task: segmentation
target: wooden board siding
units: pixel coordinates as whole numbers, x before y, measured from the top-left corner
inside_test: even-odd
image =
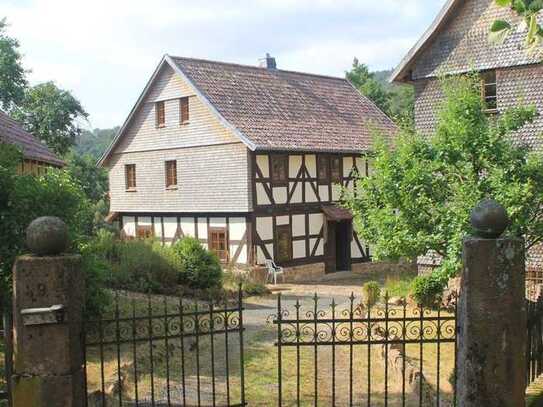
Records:
[[[115,155],[110,163],[109,180],[112,212],[247,212],[251,210],[251,196],[249,192],[249,179],[246,147],[240,143],[213,146],[208,146],[130,153]],[[165,163],[169,160],[177,160],[178,182],[177,189],[167,190],[165,183]],[[136,192],[130,192],[125,189],[124,164],[136,164]]]
[[[138,211],[143,212],[228,211],[245,212],[252,208],[252,200],[249,184],[249,165],[247,149],[237,136],[224,126],[194,93],[191,87],[167,65],[163,65],[155,81],[129,124],[121,141],[108,161],[111,202],[111,211],[116,212]],[[178,190],[166,190],[164,183],[165,176],[164,169],[166,160],[177,160]],[[125,191],[124,164],[136,163],[137,192]],[[180,97],[189,97],[190,120],[186,123],[180,123],[180,109],[179,101]],[[165,127],[157,128],[156,124],[155,105],[156,101],[165,101]]]
[[[169,245],[186,236],[197,238],[204,247],[208,248],[210,228],[223,228],[227,231],[228,247],[228,258],[230,263],[237,264],[249,264],[251,260],[250,240],[248,236],[251,230],[250,214],[211,214],[207,213],[157,214],[139,213],[135,214],[125,213],[121,215],[121,233],[124,238],[132,238],[136,237],[138,229],[145,227],[150,227],[154,236],[164,244]]]
[[[25,159],[17,167],[17,174],[24,175],[33,175],[40,176],[46,174],[49,168],[60,168],[50,164],[35,160],[31,160]]]
[[[526,105],[534,105],[541,114],[543,110],[543,66],[530,66],[526,67],[516,67],[497,70],[497,95],[498,111],[502,112],[509,108],[518,105],[519,101]],[[439,79],[427,79],[415,82],[415,121],[417,129],[422,133],[428,135],[435,131],[438,119],[438,112],[444,97]],[[543,147],[543,143],[540,136],[543,131],[543,116],[539,115],[532,123],[524,127],[513,136],[515,140],[541,151]]]
[[[504,44],[496,46],[489,44],[488,35],[492,23],[498,19],[504,19],[511,22],[518,19],[508,7],[500,7],[496,5],[494,0],[464,0],[458,6],[442,29],[418,56],[414,62],[411,75],[414,80],[431,77],[438,77],[442,75],[468,72],[474,70],[482,70],[539,63],[537,55],[529,55],[522,45],[525,33],[520,33],[513,32]]]
[[[161,70],[139,109],[134,116],[118,146],[114,149],[114,153],[120,153],[161,149],[170,149],[183,147],[240,142],[239,138],[219,122],[216,117],[193,92],[190,86],[183,81],[169,66],[165,65]],[[187,123],[180,124],[180,116],[179,99],[183,97],[189,97],[189,106],[190,118]],[[156,101],[164,101],[165,107],[165,126],[161,128],[156,128],[156,120],[155,105]]]

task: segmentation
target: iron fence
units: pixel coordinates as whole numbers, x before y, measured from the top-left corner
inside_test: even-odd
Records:
[[[0,349],[3,354],[3,370],[0,374],[0,406],[11,406],[11,379],[13,363],[12,356],[12,339],[11,335],[12,327],[12,319],[11,310],[7,305],[2,308],[2,304],[0,304]]]
[[[164,297],[157,301],[156,297],[148,296],[143,302],[141,295],[116,293],[114,297],[113,314],[85,324],[85,368],[88,406],[246,406],[245,395],[243,353],[243,317],[242,294],[240,289],[236,300],[219,303],[194,301],[189,304],[181,298]]]
[[[527,369],[526,376],[528,385],[535,381],[543,372],[543,298],[539,297],[535,301],[527,300],[526,306],[527,310],[528,336],[527,349]]]
[[[382,306],[357,302],[353,294],[343,306],[333,301],[321,308],[318,296],[314,296],[312,306],[305,310],[297,300],[292,310],[283,308],[280,294],[277,301],[277,314],[272,318],[277,330],[277,357],[278,405],[312,405],[351,406],[399,405],[438,406],[455,403],[456,305],[449,311],[426,309],[422,307],[409,307],[403,299],[394,299],[395,305],[390,304],[391,298],[386,294]],[[294,368],[292,372],[287,372],[284,368],[285,358]],[[308,392],[308,377],[311,385]],[[338,366],[342,366],[338,376]]]

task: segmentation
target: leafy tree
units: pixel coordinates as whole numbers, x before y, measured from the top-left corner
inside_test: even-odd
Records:
[[[108,190],[108,178],[107,171],[103,168],[97,167],[95,158],[88,154],[84,155],[80,155],[70,152],[67,157],[66,161],[67,163],[66,170],[71,174],[72,178],[78,180],[84,192],[91,202],[97,202],[104,198]]]
[[[74,148],[75,152],[80,155],[90,155],[97,161],[104,153],[119,130],[119,127],[115,127],[108,129],[95,129],[91,131],[83,130],[77,139]]]
[[[538,50],[543,41],[543,28],[538,19],[543,9],[543,0],[495,0],[496,4],[501,7],[510,7],[520,18],[520,23],[518,23],[516,29],[510,22],[503,20],[496,20],[491,27],[490,34],[490,40],[495,43],[503,43],[508,36],[514,31],[521,32],[525,32],[525,46],[529,52],[534,52]]]
[[[9,289],[10,283],[11,270],[15,257],[25,249],[24,237],[25,229],[31,221],[40,216],[57,216],[64,220],[68,226],[72,250],[77,250],[79,246],[87,237],[90,233],[92,225],[92,214],[90,204],[81,186],[66,171],[50,169],[46,175],[38,177],[28,175],[22,176],[16,174],[16,168],[23,156],[14,146],[1,144],[0,149],[0,217],[0,262],[0,291]]]
[[[78,124],[78,120],[87,118],[87,114],[78,100],[68,91],[59,88],[52,82],[47,82],[27,89],[23,100],[18,109],[14,110],[14,118],[23,123],[25,129],[43,141],[54,151],[61,156],[67,153],[74,144],[77,137],[81,134],[82,130]]]
[[[71,150],[66,159],[67,165],[65,169],[70,174],[71,178],[78,181],[87,198],[91,202],[93,217],[93,229],[96,231],[102,228],[111,228],[111,226],[105,222],[105,218],[109,212],[108,183],[108,175],[106,169],[96,166],[96,158],[89,154],[79,155]]]
[[[369,71],[368,67],[364,64],[359,63],[358,59],[354,58],[352,69],[346,73],[346,78],[362,93],[375,103],[383,112],[388,113],[389,110],[390,96],[388,92],[382,84],[375,79],[375,75]]]
[[[512,235],[525,237],[527,249],[543,240],[543,159],[540,155],[514,143],[511,138],[514,132],[533,120],[537,113],[534,107],[518,107],[505,112],[497,118],[487,116],[480,92],[480,78],[474,75],[443,80],[446,99],[441,109],[436,132],[430,139],[405,130],[399,137],[393,148],[382,141],[376,141],[372,174],[368,178],[359,178],[355,194],[347,194],[346,205],[353,210],[357,229],[364,239],[374,245],[376,258],[416,257],[432,251],[442,256],[442,264],[429,279],[428,287],[441,287],[460,269],[462,238],[470,232],[469,219],[470,210],[483,198],[492,197],[506,207],[512,221],[509,231]]]
[[[0,20],[0,106],[5,110],[9,110],[14,105],[21,103],[24,97],[24,91],[27,84],[26,77],[26,73],[22,65],[22,56],[19,51],[19,42],[6,34],[7,23],[5,18]]]
[[[388,79],[393,72],[390,70],[370,72],[366,66],[362,64],[355,58],[352,70],[346,73],[347,79],[365,95],[369,98],[400,126],[410,128],[414,126],[414,90],[412,85],[401,85],[388,83]]]

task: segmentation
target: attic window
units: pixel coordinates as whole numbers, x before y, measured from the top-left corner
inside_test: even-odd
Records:
[[[189,119],[189,101],[188,97],[184,97],[179,100],[180,114],[180,123],[183,124],[188,123]]]
[[[165,125],[165,102],[163,101],[159,101],[155,103],[156,117],[156,126],[159,127],[164,127]]]
[[[481,76],[482,80],[482,95],[487,111],[492,112],[497,110],[497,85],[496,70],[483,72]]]

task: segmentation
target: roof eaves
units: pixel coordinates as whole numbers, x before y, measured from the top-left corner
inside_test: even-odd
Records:
[[[169,63],[176,73],[178,73],[193,89],[196,94],[201,100],[211,111],[217,118],[221,123],[239,137],[242,142],[251,150],[254,151],[256,148],[255,144],[244,134],[236,127],[225,118],[209,100],[205,94],[201,91],[196,83],[190,79],[175,61],[173,58],[166,54],[165,60]]]
[[[428,43],[438,32],[447,19],[457,6],[465,0],[447,0],[447,1],[431,25],[417,42],[402,60],[389,78],[389,82],[409,82],[409,79],[406,79],[405,76],[415,59],[425,47]]]
[[[395,122],[376,105],[371,99],[366,96],[358,89],[354,86],[354,84],[347,80],[345,81],[350,85],[357,95],[361,101],[363,103],[367,103],[373,105],[377,111],[381,114],[384,119],[389,122],[393,129],[398,130],[398,127]]]

